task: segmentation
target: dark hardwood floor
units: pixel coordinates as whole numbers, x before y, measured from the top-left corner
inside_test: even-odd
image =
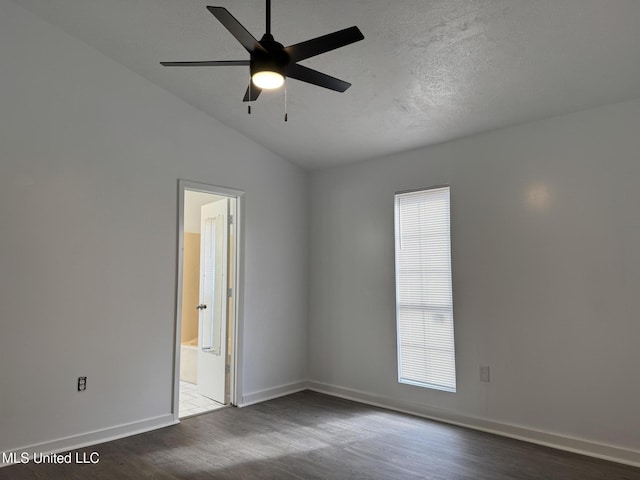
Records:
[[[0,479],[22,480],[31,479],[160,479],[275,479],[367,479],[502,480],[507,479],[530,480],[640,480],[640,469],[405,415],[307,391],[241,409],[229,408],[187,419],[178,425],[76,451],[80,458],[87,458],[94,451],[99,453],[99,464],[21,464],[0,469]]]

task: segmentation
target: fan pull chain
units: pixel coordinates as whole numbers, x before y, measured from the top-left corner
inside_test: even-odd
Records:
[[[286,122],[288,121],[287,104],[287,89],[286,80],[285,78],[284,89],[284,121]]]
[[[252,103],[251,94],[251,74],[249,77],[249,84],[248,97],[249,95],[248,102],[248,114],[251,115],[251,101]]]

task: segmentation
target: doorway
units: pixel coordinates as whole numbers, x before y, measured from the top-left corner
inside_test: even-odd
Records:
[[[242,193],[224,188],[179,180],[178,273],[174,391],[174,418],[178,419],[235,404],[237,379],[236,374],[237,356],[239,232],[238,223],[239,206]]]

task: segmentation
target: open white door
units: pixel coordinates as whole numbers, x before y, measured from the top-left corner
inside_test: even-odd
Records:
[[[227,327],[228,257],[228,236],[229,200],[224,199],[201,206],[200,285],[200,303],[197,307],[199,311],[198,359],[197,384],[199,393],[220,403],[225,404]]]

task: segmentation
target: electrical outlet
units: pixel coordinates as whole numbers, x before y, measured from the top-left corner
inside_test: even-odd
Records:
[[[480,381],[483,382],[490,382],[490,367],[488,366],[480,366]]]
[[[78,391],[82,391],[86,390],[86,386],[87,378],[86,376],[81,376],[83,377],[78,377],[77,388]]]

